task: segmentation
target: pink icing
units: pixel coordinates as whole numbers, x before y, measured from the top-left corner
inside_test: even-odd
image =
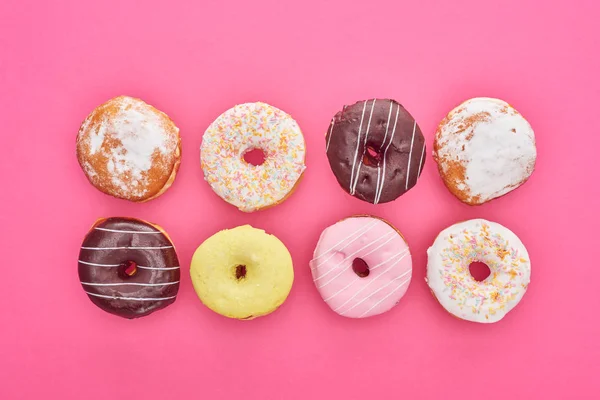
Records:
[[[310,264],[313,279],[320,294],[329,307],[338,314],[352,318],[362,318],[384,313],[396,305],[406,292],[410,282],[412,273],[412,261],[408,245],[397,231],[384,221],[371,217],[350,217],[325,229],[321,235]],[[359,277],[352,268],[353,261],[358,257],[368,264],[369,274],[365,277]]]

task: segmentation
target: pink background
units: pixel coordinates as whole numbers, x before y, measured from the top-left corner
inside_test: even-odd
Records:
[[[3,0],[0,4],[0,96],[2,192],[0,218],[3,256],[0,337],[0,398],[171,399],[184,398],[309,399],[598,398],[600,346],[598,269],[597,250],[599,175],[597,166],[600,130],[598,124],[600,5],[596,0],[506,1],[457,0],[369,1],[353,7],[350,1],[308,1],[256,0],[231,3],[224,1],[43,1]],[[202,133],[211,121],[233,104],[261,99],[291,113],[303,129],[308,144],[307,175],[294,196],[276,208],[247,216],[221,201],[203,180],[198,158]],[[105,196],[88,184],[75,159],[75,137],[80,123],[95,106],[121,93],[139,97],[169,114],[182,130],[183,165],[173,187],[159,199],[139,206]],[[529,183],[507,196],[476,209],[459,203],[444,187],[429,154],[436,125],[456,104],[473,96],[494,96],[510,101],[534,126],[538,143],[538,165]],[[426,249],[440,230],[457,221],[481,216],[504,224],[520,236],[532,256],[532,284],[522,303],[499,324],[484,326],[453,319],[432,298],[425,283]],[[76,259],[83,236],[97,217],[129,215],[159,223],[172,235],[182,262],[182,284],[177,303],[144,319],[129,321],[104,313],[88,300],[78,282]],[[336,220],[360,212],[387,218],[407,236],[414,258],[414,277],[406,296],[392,312],[371,319],[353,320],[336,316],[321,300],[310,278],[308,263],[321,230]],[[393,97],[402,103],[416,118],[427,138],[428,156],[421,180],[413,190],[391,204],[373,206],[348,196],[335,181],[324,153],[324,135],[333,114],[345,104],[372,97]],[[248,322],[229,320],[206,309],[195,296],[189,277],[189,262],[196,247],[215,231],[247,223],[268,230],[288,245],[294,259],[296,278],[289,300],[273,315]]]

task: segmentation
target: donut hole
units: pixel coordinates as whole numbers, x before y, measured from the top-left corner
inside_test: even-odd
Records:
[[[119,274],[121,278],[126,279],[132,277],[136,274],[138,270],[137,265],[134,261],[129,260],[120,264],[119,269]]]
[[[247,270],[245,265],[237,265],[235,268],[235,276],[237,280],[240,280],[246,277]]]
[[[363,157],[363,164],[368,166],[377,167],[380,165],[382,159],[382,155],[377,147],[371,144],[367,144]]]
[[[248,150],[244,153],[243,158],[245,162],[249,164],[254,166],[258,166],[263,164],[265,160],[265,153],[260,149],[256,148]]]
[[[469,271],[473,279],[479,282],[483,281],[488,278],[491,273],[490,269],[485,263],[477,261],[473,261],[469,266]]]
[[[359,258],[355,258],[353,261],[352,266],[353,271],[361,278],[366,277],[368,276],[370,272],[367,264],[363,259]]]

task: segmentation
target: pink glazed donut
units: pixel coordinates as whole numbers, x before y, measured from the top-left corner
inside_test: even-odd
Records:
[[[378,218],[369,216],[354,216],[340,221],[324,230],[316,247],[310,266],[314,282],[322,298],[333,311],[343,316],[353,318],[362,318],[377,315],[388,311],[396,305],[406,292],[412,276],[412,261],[409,247],[400,233],[388,222]]]

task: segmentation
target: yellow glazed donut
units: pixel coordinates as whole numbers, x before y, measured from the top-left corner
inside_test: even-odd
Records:
[[[278,308],[285,300],[290,292],[294,277],[291,255],[283,243],[276,237],[249,225],[245,225],[216,233],[201,244],[193,255],[190,273],[195,290],[203,304],[212,310],[227,317],[239,319],[250,319],[269,314]]]

